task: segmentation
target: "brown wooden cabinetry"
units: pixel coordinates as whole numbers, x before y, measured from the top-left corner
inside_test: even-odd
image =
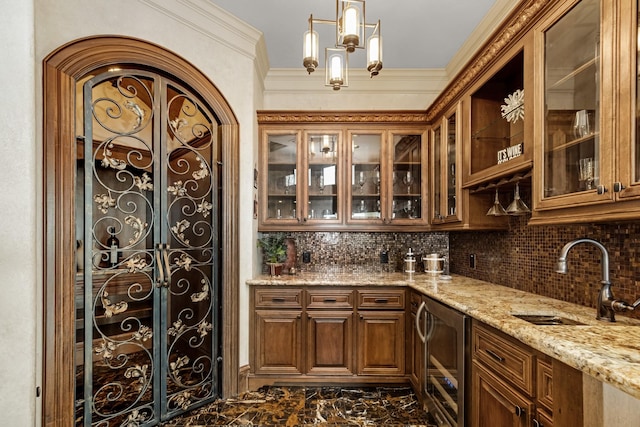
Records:
[[[280,383],[302,383],[311,381],[321,383],[398,383],[409,382],[405,375],[405,288],[365,289],[341,286],[292,288],[285,286],[257,286],[252,288],[251,297],[250,347],[251,370],[249,385],[251,389],[267,384]]]
[[[306,112],[258,111],[258,120],[260,129],[259,204],[258,208],[259,231],[306,230],[394,230],[402,225],[404,231],[425,230],[428,223],[427,127],[424,113],[407,111],[366,113],[362,112]]]
[[[301,343],[302,333],[302,289],[258,289],[253,295],[254,319],[253,326],[255,330],[253,343],[255,347],[255,356],[252,367],[256,373],[265,374],[280,374],[284,375],[301,374],[303,370],[303,364]]]
[[[354,328],[353,291],[348,289],[332,289],[326,290],[308,289],[307,294],[307,312],[306,345],[305,349],[306,357],[306,372],[311,375],[354,375],[353,340],[353,334]]]
[[[472,331],[472,389],[471,402],[473,427],[499,427],[522,426],[582,425],[582,373],[560,362],[538,352],[511,337],[474,320]],[[553,377],[561,379],[554,386]]]
[[[419,336],[418,327],[418,323],[424,320],[424,310],[420,319],[416,320],[418,313],[418,309],[422,301],[422,294],[412,291],[409,296],[410,301],[408,334],[408,348],[407,361],[411,385],[418,398],[422,399],[424,360],[424,344]],[[424,327],[425,326],[420,326],[423,333]]]
[[[639,97],[637,89],[638,21],[638,4],[636,0],[566,0],[555,3],[553,8],[533,29],[536,46],[535,72],[542,77],[537,80],[535,91],[535,176],[534,211],[531,222],[535,224],[584,222],[637,219],[640,208],[640,134],[637,130]]]
[[[358,370],[358,375],[403,375],[405,371],[405,303],[406,291],[402,289],[378,289],[374,290],[358,290],[358,311],[359,321],[357,334]]]

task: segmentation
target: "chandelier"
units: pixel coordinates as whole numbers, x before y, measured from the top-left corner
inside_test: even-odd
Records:
[[[319,39],[318,34],[314,29],[314,24],[330,24],[335,26],[335,46],[325,48],[325,86],[329,86],[336,90],[348,86],[348,54],[354,52],[356,48],[361,49],[365,48],[366,29],[373,29],[371,34],[366,41],[367,61],[367,69],[372,77],[378,74],[382,67],[382,41],[380,33],[380,20],[375,24],[367,24],[365,18],[365,0],[336,0],[336,20],[314,19],[311,14],[308,21],[308,31],[304,33],[303,54],[303,65],[309,74],[315,70],[319,63]]]

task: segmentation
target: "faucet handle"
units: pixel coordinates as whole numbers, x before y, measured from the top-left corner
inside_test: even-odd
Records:
[[[640,299],[639,297],[636,301],[631,304],[632,309],[636,309],[639,305],[640,307]]]

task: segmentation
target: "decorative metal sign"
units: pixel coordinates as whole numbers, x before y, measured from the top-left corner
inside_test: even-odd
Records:
[[[524,119],[524,90],[518,89],[512,94],[511,94],[506,98],[504,98],[505,104],[501,105],[502,117],[509,122],[514,123],[520,119]]]
[[[514,145],[498,151],[497,154],[497,164],[501,164],[511,160],[518,157],[522,155],[524,150],[524,143],[519,143],[521,144]]]

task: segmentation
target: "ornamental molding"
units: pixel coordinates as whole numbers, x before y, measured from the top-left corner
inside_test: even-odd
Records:
[[[431,121],[441,114],[446,108],[471,86],[474,81],[490,66],[511,43],[519,39],[542,14],[546,6],[552,4],[553,0],[530,0],[524,2],[510,17],[498,31],[495,36],[488,40],[483,47],[433,103],[427,112],[427,120]]]
[[[257,116],[258,124],[281,124],[304,123],[368,123],[366,124],[376,123],[426,124],[427,116],[425,111],[397,111],[347,112],[312,112],[290,111],[258,111]]]

